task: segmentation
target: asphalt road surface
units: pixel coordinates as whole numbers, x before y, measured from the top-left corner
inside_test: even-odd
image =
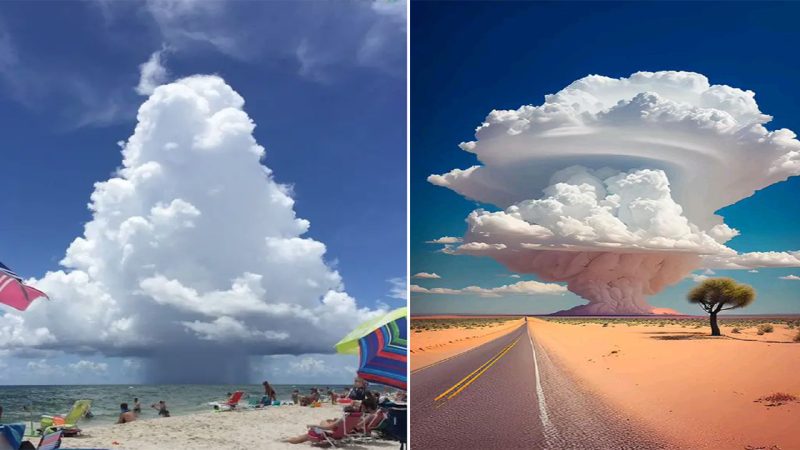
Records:
[[[438,449],[660,449],[667,447],[656,438],[636,430],[632,424],[579,387],[553,362],[531,336],[525,324],[507,334],[452,358],[411,373],[411,448],[415,450]]]

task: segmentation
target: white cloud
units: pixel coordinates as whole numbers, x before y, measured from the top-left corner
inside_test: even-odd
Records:
[[[198,0],[147,0],[143,8],[157,24],[162,39],[179,52],[209,47],[225,55],[243,61],[253,61],[263,58],[277,59],[295,58],[299,75],[315,81],[328,82],[339,72],[341,67],[354,66],[370,68],[398,76],[405,76],[406,1],[340,2],[333,4],[318,3],[311,9],[307,5],[288,2],[213,2]]]
[[[289,363],[289,372],[310,375],[330,372],[330,369],[323,360],[311,357],[304,357],[298,361],[293,361]]]
[[[709,275],[700,274],[696,274],[692,273],[687,277],[693,280],[693,281],[698,283],[706,280],[709,279]]]
[[[566,287],[558,284],[548,283],[543,283],[535,281],[522,281],[514,284],[501,286],[494,288],[484,288],[476,286],[469,286],[461,289],[441,288],[426,288],[416,285],[411,285],[410,289],[411,293],[430,294],[453,295],[473,294],[483,297],[500,297],[512,295],[562,294],[567,291]]]
[[[639,72],[622,79],[588,75],[555,94],[546,96],[543,105],[492,111],[476,131],[476,141],[461,143],[462,150],[475,154],[482,164],[428,177],[429,181],[477,201],[502,207],[502,211],[477,210],[470,214],[464,244],[444,249],[445,253],[491,256],[518,273],[536,273],[546,281],[567,281],[569,289],[591,302],[571,310],[583,314],[640,314],[652,311],[645,299],[699,268],[745,268],[800,264],[792,253],[739,255],[724,244],[739,233],[726,225],[716,211],[790,176],[800,174],[800,144],[791,130],[769,130],[765,126],[772,118],[759,110],[753,92],[721,85],[711,85],[704,75],[687,72]]]
[[[80,373],[91,372],[97,374],[103,374],[107,372],[108,368],[108,364],[103,362],[99,363],[94,362],[86,360],[81,360],[76,363],[72,363],[67,366],[69,370]]]
[[[783,280],[791,280],[795,281],[800,280],[800,276],[795,276],[797,275],[790,274],[790,275],[778,277]]]
[[[703,258],[703,266],[712,268],[723,269],[744,269],[763,268],[800,267],[800,251],[784,252],[752,252],[739,254],[731,256],[725,256],[709,255]]]
[[[435,273],[420,272],[418,273],[413,275],[412,278],[433,279],[439,279],[442,277]]]
[[[67,250],[60,269],[31,282],[50,295],[51,302],[36,302],[23,314],[10,310],[0,317],[0,350],[50,349],[71,352],[97,352],[112,356],[152,357],[176,367],[203,367],[201,359],[216,358],[223,365],[228,357],[234,368],[251,354],[293,354],[332,351],[332,345],[356,325],[384,311],[361,308],[344,290],[341,276],[325,262],[325,244],[303,236],[310,222],[296,217],[289,188],[274,182],[271,170],[259,163],[265,152],[251,134],[255,125],[243,110],[244,100],[218,76],[195,76],[157,87],[139,111],[139,122],[133,135],[123,145],[123,166],[107,181],[96,183],[89,207],[93,216]],[[197,355],[193,365],[186,347],[206,349],[206,355]],[[157,363],[151,376],[159,376]]]
[[[427,241],[426,242],[426,243],[435,244],[454,244],[462,242],[462,238],[448,236],[444,236],[433,240]]]
[[[153,52],[148,60],[139,66],[140,74],[139,82],[135,89],[138,94],[148,96],[152,94],[156,87],[166,82],[168,74],[166,69],[163,64],[162,58],[166,50],[166,46],[160,50]]]
[[[408,296],[407,286],[408,284],[406,277],[397,277],[387,280],[391,284],[391,288],[389,293],[389,297],[402,300],[407,300]]]

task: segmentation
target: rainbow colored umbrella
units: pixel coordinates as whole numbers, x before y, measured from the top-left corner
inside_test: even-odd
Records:
[[[341,353],[353,354],[355,348],[359,355],[359,364],[358,375],[365,380],[405,390],[407,385],[407,308],[400,308],[381,317],[373,319],[362,324],[336,345],[336,349]]]

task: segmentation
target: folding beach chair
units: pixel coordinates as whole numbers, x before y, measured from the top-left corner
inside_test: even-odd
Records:
[[[336,448],[336,443],[348,442],[349,437],[359,426],[362,420],[362,413],[358,412],[345,413],[342,420],[339,421],[336,427],[332,430],[328,430],[315,426],[309,428],[308,434],[312,443],[326,443]]]
[[[227,407],[231,409],[235,409],[242,398],[244,394],[244,391],[235,391],[231,396],[226,402],[220,404],[220,406]]]
[[[91,405],[91,400],[84,399],[76,401],[68,414],[64,417],[56,415],[54,416],[42,415],[40,422],[40,427],[43,434],[56,429],[63,429],[63,436],[77,436],[81,431],[77,426],[78,421],[84,417],[89,410]]]
[[[59,430],[49,433],[45,433],[42,437],[37,448],[39,450],[54,450],[60,448],[63,430],[59,429]]]
[[[405,450],[407,441],[407,408],[398,406],[388,408],[387,413],[387,418],[379,425],[378,430],[386,437],[400,442],[400,448]]]

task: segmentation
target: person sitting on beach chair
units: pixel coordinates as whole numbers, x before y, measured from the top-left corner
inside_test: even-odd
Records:
[[[299,401],[300,406],[308,406],[314,403],[319,401],[320,396],[319,392],[316,387],[311,388],[309,396],[300,396]]]
[[[324,442],[333,445],[335,441],[342,440],[349,434],[354,432],[362,422],[361,417],[361,413],[346,413],[343,418],[327,420],[322,421],[319,425],[308,425],[308,431],[304,434],[286,439],[285,442],[294,444],[298,444],[310,441],[315,443]]]

